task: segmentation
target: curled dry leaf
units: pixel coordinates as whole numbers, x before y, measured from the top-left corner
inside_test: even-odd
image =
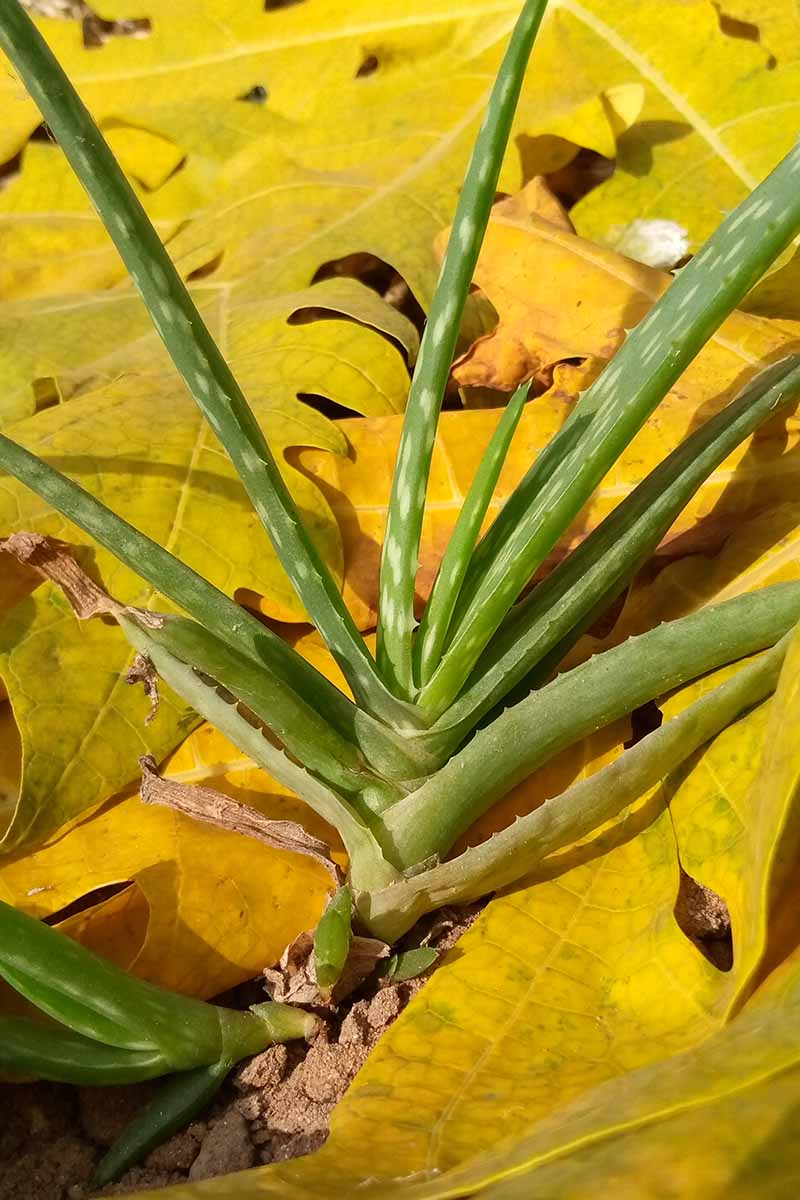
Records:
[[[148,628],[160,628],[164,623],[161,615],[117,602],[89,577],[76,560],[71,547],[57,539],[26,531],[20,531],[0,541],[0,551],[10,554],[20,562],[35,569],[45,578],[58,585],[67,597],[76,616],[82,621],[97,616],[110,616],[131,615]]]
[[[162,804],[191,818],[256,839],[276,849],[290,851],[311,857],[327,870],[338,887],[343,881],[343,876],[338,866],[332,859],[329,845],[308,833],[299,823],[285,820],[270,820],[251,807],[209,788],[188,785],[160,777],[154,757],[147,755],[139,759],[142,771],[141,799],[146,804]]]
[[[314,938],[312,932],[304,931],[285,948],[277,966],[265,969],[263,974],[274,1000],[294,1004],[335,1009],[345,999],[372,973],[378,963],[389,955],[389,946],[378,939],[360,936],[352,937],[347,961],[340,977],[327,998],[322,996],[315,977],[313,961]]]

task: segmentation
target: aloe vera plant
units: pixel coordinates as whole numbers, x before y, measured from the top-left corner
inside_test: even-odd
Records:
[[[800,229],[800,148],[796,147],[720,226],[584,394],[481,539],[478,534],[528,393],[525,386],[510,400],[469,494],[419,626],[413,611],[417,559],[436,426],[464,305],[490,210],[520,88],[547,0],[527,0],[501,66],[462,189],[411,387],[395,470],[381,564],[377,654],[371,657],[306,530],[245,399],[175,268],[91,118],[17,0],[0,3],[0,44],[16,67],[108,229],[183,380],[230,457],[293,585],[345,676],[353,698],[340,691],[256,618],[62,474],[6,437],[0,437],[0,464],[177,604],[185,616],[118,611],[117,620],[132,645],[170,686],[254,760],[338,830],[349,855],[348,876],[321,921],[315,959],[323,988],[331,989],[345,961],[351,921],[390,943],[408,931],[422,914],[444,904],[470,900],[526,875],[535,863],[607,820],[775,688],[790,629],[800,620],[800,584],[778,584],[661,626],[553,678],[561,659],[599,613],[618,596],[710,473],[764,421],[786,409],[800,391],[800,357],[772,363],[660,464],[560,565],[522,599],[526,587],[610,468],[703,345]],[[458,837],[509,789],[561,750],[637,707],[711,670],[765,652],[606,768],[486,842],[447,860]]]

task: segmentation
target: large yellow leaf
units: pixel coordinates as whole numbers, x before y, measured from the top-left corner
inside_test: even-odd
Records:
[[[794,137],[794,73],[799,41],[790,0],[774,0],[758,7],[758,19],[781,49],[725,34],[714,8],[703,0],[624,0],[611,11],[598,0],[552,0],[532,61],[526,96],[536,99],[520,126],[526,137],[518,149],[527,172],[542,164],[543,140],[589,147],[619,162],[614,178],[579,205],[579,228],[594,236],[610,236],[615,227],[640,217],[669,217],[688,227],[694,242],[710,233],[724,209],[732,207],[791,145]],[[415,158],[441,134],[455,140],[482,99],[519,6],[512,3],[470,0],[455,7],[447,0],[405,0],[379,12],[365,0],[349,4],[345,15],[336,0],[307,0],[303,5],[265,7],[257,0],[238,5],[234,13],[224,0],[205,0],[201,6],[155,0],[146,7],[153,26],[148,38],[112,38],[104,46],[85,50],[77,23],[42,20],[40,25],[98,120],[114,118],[185,146],[181,126],[193,104],[228,104],[260,83],[269,90],[264,116],[315,127],[330,170],[351,153],[346,137],[331,143],[331,131],[347,129],[352,108],[368,101],[386,138],[400,117],[395,133],[401,157],[410,136],[416,143]],[[39,118],[11,75],[2,80],[0,99],[8,118],[0,145],[0,161],[18,151]],[[169,132],[152,119],[151,110],[183,103],[184,114]],[[436,100],[444,88],[452,98],[452,118],[441,125]],[[634,119],[636,126],[615,144]]]
[[[599,0],[557,0],[537,52],[541,86],[563,96],[573,91],[560,66],[565,60],[598,63],[603,86],[638,81],[644,85],[645,99],[640,121],[619,143],[615,176],[577,205],[575,219],[581,233],[604,240],[613,239],[616,228],[640,218],[668,218],[688,229],[693,248],[712,231],[724,213],[734,207],[791,147],[797,132],[797,75],[800,39],[794,6],[787,0],[768,0],[758,7],[758,18],[783,31],[780,50],[746,38],[729,36],[719,26],[730,5],[715,6],[700,0],[626,0],[610,8]],[[775,68],[771,50],[778,54],[779,68]]]
[[[24,150],[20,172],[0,193],[0,294],[5,299],[107,287],[124,277],[124,266],[60,149],[48,143],[32,142]],[[223,128],[210,113],[205,136],[197,144],[186,129],[180,148],[167,134],[168,120],[163,120],[164,131],[156,133],[116,121],[103,123],[103,131],[162,239],[168,241],[179,226],[213,194],[212,185],[219,165],[214,153],[229,154],[246,141],[249,130],[243,115],[241,132],[232,146],[230,136],[222,146],[219,137],[209,138],[208,131]]]
[[[315,926],[331,884],[328,874],[309,858],[269,848],[248,838],[193,821],[163,806],[144,805],[135,793],[72,826],[50,844],[34,852],[7,859],[0,869],[0,897],[35,915],[47,917],[96,889],[129,880],[135,882],[134,894],[88,911],[65,928],[75,937],[126,966],[136,974],[179,991],[206,997],[216,995],[254,975],[278,958],[284,947],[301,931]],[[189,737],[165,765],[163,775],[178,782],[205,785],[251,805],[271,818],[301,822],[310,832],[331,844],[341,863],[343,858],[337,835],[298,800],[265,775],[222,736],[205,724]]]
[[[794,1200],[799,1163],[794,1115],[800,1074],[796,1032],[800,1003],[800,963],[795,956],[776,974],[732,1026],[719,1031],[694,1050],[665,1059],[584,1092],[578,1099],[462,1165],[430,1178],[362,1179],[344,1164],[326,1180],[320,1169],[325,1154],[275,1170],[261,1169],[200,1184],[181,1184],[164,1193],[175,1200],[305,1200],[332,1195],[401,1198],[405,1200],[452,1200],[473,1195],[499,1200],[551,1200],[592,1200],[603,1194],[628,1200],[688,1200],[701,1197],[740,1200]]]
[[[270,288],[306,286],[322,261],[367,249],[397,267],[423,301],[429,297],[436,269],[432,249],[433,235],[450,219],[467,158],[516,8],[478,0],[453,10],[448,3],[399,5],[387,14],[360,0],[343,21],[339,5],[325,0],[269,11],[254,0],[231,10],[222,0],[209,0],[201,7],[156,0],[147,9],[154,26],[149,38],[113,39],[101,48],[84,49],[73,23],[44,21],[41,26],[101,126],[118,139],[122,164],[135,180],[150,175],[148,204],[164,235],[174,231],[177,216],[191,217],[212,194],[223,204],[220,213],[180,237],[175,254],[200,241],[206,262],[229,237],[236,245],[243,223],[260,228],[260,259],[272,269]],[[0,200],[0,227],[7,216],[9,296],[109,284],[121,276],[91,210],[49,154],[56,185],[50,190],[41,172],[42,148],[31,146],[24,157],[22,175]],[[618,136],[637,118],[643,88],[625,82],[606,91],[588,80],[576,102],[543,108],[537,87],[527,86],[516,124],[525,149],[509,156],[502,186],[515,188],[525,173],[547,165],[538,135],[570,133],[582,144],[613,157]],[[13,117],[4,134],[9,153],[18,149],[37,117],[11,74],[0,84]],[[183,154],[181,171],[171,177],[152,176],[153,160],[164,158],[166,146]],[[255,85],[267,84],[270,98],[263,108],[235,100]],[[286,256],[286,241],[295,246],[303,230],[302,252]],[[377,72],[356,76],[364,62],[377,64]],[[51,202],[63,191],[66,205]]]

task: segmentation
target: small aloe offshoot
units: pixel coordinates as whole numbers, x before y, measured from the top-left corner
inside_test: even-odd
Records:
[[[349,683],[347,696],[248,612],[75,483],[10,439],[0,435],[0,465],[174,602],[184,615],[145,613],[108,602],[126,637],[169,686],[340,833],[349,858],[347,878],[334,894],[316,932],[315,965],[319,987],[329,993],[341,975],[353,928],[394,944],[426,913],[446,904],[469,901],[522,878],[547,857],[606,822],[775,688],[791,632],[800,619],[800,584],[777,584],[652,629],[568,671],[556,672],[567,651],[623,590],[709,475],[765,421],[786,412],[800,392],[800,357],[767,364],[734,398],[663,460],[591,534],[526,596],[525,589],[633,437],[729,313],[800,230],[800,147],[796,146],[722,224],[636,328],[523,478],[481,538],[480,531],[528,395],[525,385],[512,398],[487,449],[418,627],[414,611],[417,560],[436,428],[464,306],[488,219],[517,101],[546,0],[527,0],[504,56],[462,189],[412,383],[396,464],[380,571],[377,654],[371,656],[297,512],[257,423],[172,262],[90,116],[17,0],[0,3],[0,45],[16,67],[107,227],[180,374],[235,466],[291,582]],[[708,671],[742,660],[737,672],[607,766],[485,842],[448,859],[460,835],[514,785],[579,739]],[[213,1086],[220,1057],[165,1059],[159,1043],[102,1041],[93,1044],[135,1072],[186,1071],[177,1099],[143,1117],[133,1140],[141,1147]],[[53,1076],[87,1032],[74,1024],[63,1036],[45,1026],[27,1069]],[[430,966],[432,951],[392,960],[396,977]],[[185,1010],[188,1030],[212,1030],[209,1005]],[[65,966],[72,1004],[80,1009],[87,983]],[[247,1025],[265,1021],[259,1012],[241,1016]]]
[[[329,900],[317,926],[314,944],[314,975],[321,995],[325,1000],[329,999],[334,987],[342,975],[348,956],[351,942],[353,894],[350,886],[344,886],[333,893]]]
[[[168,1086],[169,1092],[153,1102],[165,1116],[180,1110],[182,1124],[209,1101],[235,1063],[276,1043],[309,1036],[317,1023],[313,1016],[284,1004],[267,1002],[242,1013],[174,993],[132,976],[43,923],[0,901],[0,976],[46,1016],[49,1022],[20,1017],[0,1017],[0,1072],[36,1076],[56,1081],[94,1085],[136,1082],[178,1072]],[[110,1175],[106,1164],[97,1182],[105,1182],[146,1151],[150,1126],[158,1143],[167,1135],[163,1118],[154,1123],[142,1113],[109,1152]]]

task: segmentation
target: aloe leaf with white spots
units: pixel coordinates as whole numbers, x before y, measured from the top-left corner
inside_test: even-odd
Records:
[[[480,528],[489,506],[515,431],[521,418],[531,383],[526,383],[516,391],[503,411],[463,505],[432,588],[415,642],[415,661],[417,678],[420,685],[425,685],[439,660],[462,583],[479,536]]]
[[[689,436],[636,487],[511,613],[497,632],[458,697],[430,730],[420,735],[428,752],[445,761],[476,723],[535,670],[538,678],[545,678],[595,618],[614,600],[644,561],[653,553],[671,525],[710,474],[762,423],[796,403],[800,390],[800,356],[789,356],[761,372],[724,409]]]
[[[446,712],[512,605],[609,469],[705,343],[797,233],[800,221],[800,148],[797,144],[762,184],[725,219],[707,244],[678,275],[644,320],[631,333],[601,375],[581,397],[572,412],[513,493],[474,554],[453,618],[451,638],[439,667],[419,696],[419,704],[434,718]]]
[[[586,837],[638,799],[718,733],[774,691],[793,633],[789,632],[777,644],[637,744],[615,762],[570,786],[567,790],[482,843],[445,862],[400,880],[369,896],[369,919],[376,934],[391,942],[402,936],[422,915],[445,905],[475,901],[485,894],[530,876],[548,856]]]
[[[714,605],[675,621],[666,622],[564,673],[500,714],[476,735],[417,791],[397,802],[384,816],[385,839],[391,844],[397,863],[420,863],[435,855],[444,858],[458,837],[502,796],[557,753],[644,704],[720,666],[776,644],[800,619],[800,583],[782,583]]]
[[[458,336],[461,317],[495,195],[498,178],[528,60],[548,0],[527,0],[515,27],[497,77],[463,185],[427,321],[410,390],[393,479],[380,572],[377,662],[383,677],[398,695],[413,700],[416,691],[413,678],[414,593],[426,492],[438,418]]]
[[[12,57],[112,233],[175,363],[235,464],[293,583],[353,689],[353,702],[238,605],[68,479],[7,438],[0,437],[0,463],[189,614],[150,629],[128,609],[116,617],[125,634],[168,684],[258,764],[338,830],[350,860],[340,902],[372,933],[394,939],[425,911],[511,880],[564,838],[580,836],[658,778],[773,687],[783,649],[774,646],[800,618],[800,584],[777,585],[650,631],[537,688],[529,682],[532,668],[543,678],[598,609],[621,589],[715,466],[800,389],[798,359],[772,365],[720,414],[686,440],[520,605],[517,597],[607,470],[718,325],[800,229],[800,149],[796,148],[722,226],[634,332],[531,468],[482,541],[475,542],[525,398],[520,391],[503,415],[465,504],[416,640],[413,604],[421,524],[436,427],[464,303],[485,228],[522,78],[546,0],[528,0],[511,38],[462,191],[412,386],[395,472],[381,567],[377,664],[366,648],[286,491],[280,472],[232,375],[98,131],[16,0],[0,0],[0,42]],[[619,767],[569,792],[509,831],[451,861],[435,866],[472,821],[550,756],[667,689],[763,649],[762,666],[747,664],[723,688],[621,757]],[[342,966],[348,937],[337,927],[335,940],[319,950],[330,982]],[[490,712],[526,681],[530,692],[492,719]],[[52,1053],[75,1054],[76,1045],[52,1043]]]

